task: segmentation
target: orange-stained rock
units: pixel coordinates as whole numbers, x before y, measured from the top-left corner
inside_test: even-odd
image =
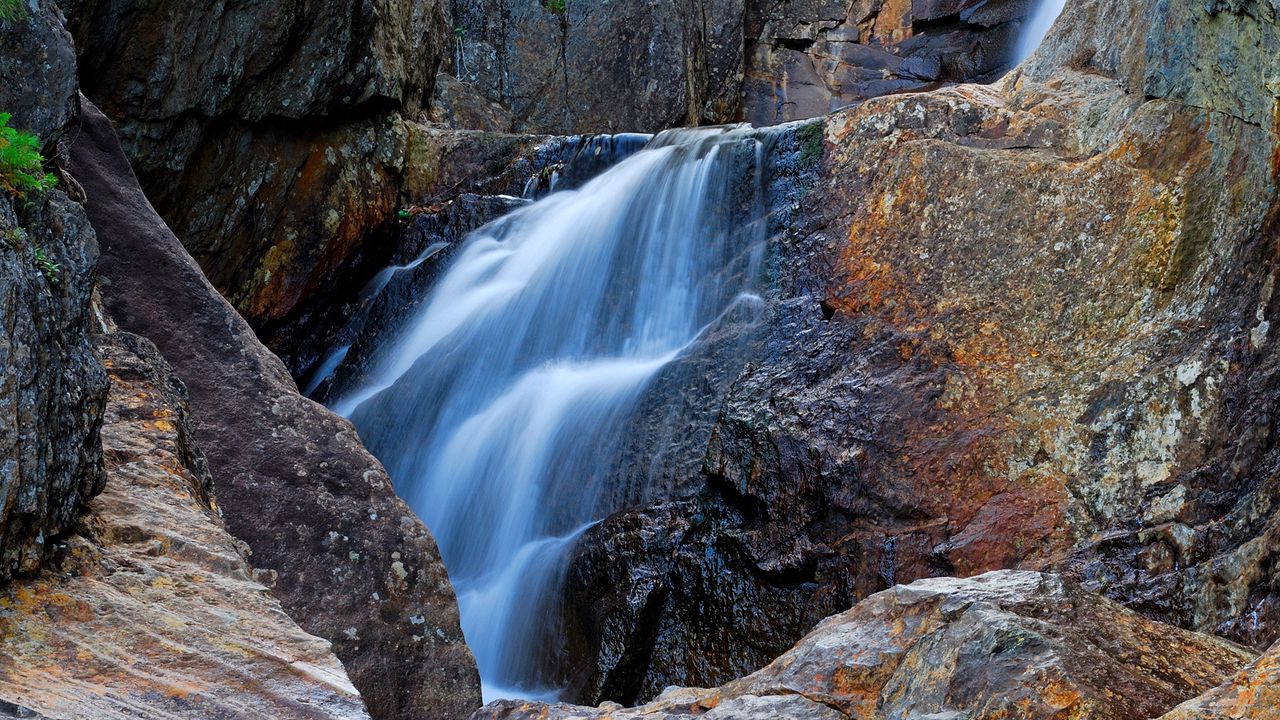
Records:
[[[166,363],[148,341],[124,333],[99,338],[98,349],[112,381],[102,433],[108,478],[106,487],[79,522],[79,532],[66,540],[53,567],[37,579],[13,582],[0,593],[0,700],[56,719],[189,718],[195,720],[254,717],[358,720],[367,716],[361,699],[326,641],[303,632],[257,579],[245,558],[246,548],[227,532],[209,494],[210,475],[188,425],[185,389],[174,380]]]
[[[1241,671],[1229,682],[1179,706],[1159,720],[1272,720],[1280,716],[1280,644],[1277,644],[1248,667]]]
[[[786,720],[883,720],[906,718],[941,720],[1139,720],[1153,717],[1225,679],[1256,657],[1252,652],[1223,640],[1162,625],[1056,577],[1032,572],[1000,571],[965,580],[946,578],[924,580],[878,593],[846,612],[826,619],[797,645],[760,671],[713,690],[669,689],[648,705],[630,709],[608,704],[593,708],[512,701],[494,702],[473,715],[472,720],[627,720],[643,718],[776,718]]]

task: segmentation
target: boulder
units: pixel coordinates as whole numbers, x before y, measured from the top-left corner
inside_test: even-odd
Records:
[[[70,171],[86,190],[88,216],[102,241],[101,286],[104,305],[123,329],[152,339],[190,392],[196,437],[207,457],[230,532],[247,543],[260,576],[304,629],[331,641],[374,718],[464,717],[479,704],[479,685],[474,661],[461,635],[454,594],[433,539],[415,515],[397,498],[381,465],[364,449],[350,424],[300,395],[282,363],[256,340],[251,329],[216,291],[148,203],[108,122],[86,99],[71,154]]]
[[[254,576],[245,546],[226,531],[212,495],[210,471],[195,439],[185,390],[151,343],[134,335],[116,333],[97,337],[96,347],[109,369],[111,388],[102,433],[108,479],[105,489],[76,524],[76,533],[58,545],[55,564],[37,579],[14,582],[0,594],[0,701],[0,716],[113,720],[143,716],[157,720],[242,718],[247,716],[316,720],[358,720],[370,717],[328,642],[303,632]]]
[[[473,715],[473,720],[566,720],[652,718],[741,718],[768,717],[813,720],[917,718],[936,720],[1030,720],[1087,717],[1102,720],[1151,718],[1228,678],[1256,657],[1252,652],[1222,640],[1161,625],[1054,576],[1030,572],[998,571],[970,579],[938,578],[895,587],[872,596],[846,612],[824,620],[792,648],[761,670],[715,689],[669,688],[651,703],[628,710],[612,703],[592,708],[513,701],[496,701]]]

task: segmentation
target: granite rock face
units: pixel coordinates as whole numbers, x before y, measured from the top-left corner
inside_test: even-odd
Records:
[[[1238,673],[1227,683],[1195,699],[1186,702],[1160,718],[1161,720],[1264,720],[1274,717],[1280,706],[1280,645],[1276,645],[1248,667]]]
[[[611,703],[594,708],[507,701],[494,702],[472,716],[474,720],[537,718],[541,720],[657,718],[780,718],[821,720],[910,718],[1055,720],[1071,717],[1118,720],[1153,717],[1225,680],[1256,657],[1252,652],[1219,639],[1161,625],[1053,576],[1030,572],[1001,571],[965,580],[947,578],[921,581],[875,594],[848,611],[826,619],[793,647],[761,670],[716,689],[669,688],[653,702],[630,710]]]
[[[724,123],[738,117],[743,69],[744,0],[663,0],[604,4],[570,0],[464,0],[454,3],[455,49],[450,74],[471,86],[480,96],[510,111],[513,131],[560,134],[620,132],[652,132],[675,126]]]
[[[109,369],[111,388],[102,433],[108,479],[104,490],[76,523],[76,533],[58,545],[55,563],[37,579],[16,581],[0,593],[0,696],[16,717],[199,719],[262,717],[320,720],[356,720],[370,717],[327,641],[302,632],[252,574],[245,546],[226,531],[213,502],[210,471],[195,441],[185,391],[152,344],[139,337],[118,333],[98,337],[96,347]]]
[[[711,431],[701,478],[679,497],[612,517],[586,534],[569,575],[590,584],[569,592],[566,612],[594,663],[580,699],[644,699],[665,685],[720,685],[767,652],[779,652],[811,625],[886,587],[928,576],[970,575],[1000,568],[1056,569],[1156,619],[1263,648],[1280,637],[1276,549],[1280,514],[1273,432],[1277,375],[1271,339],[1280,165],[1277,29],[1274,4],[1205,5],[1189,1],[1119,4],[1074,1],[1039,55],[993,87],[969,86],[874,99],[823,121],[821,172],[772,248],[775,272],[761,351],[734,383]],[[1223,47],[1256,48],[1221,63],[1204,61]]]
[[[479,685],[474,661],[462,638],[453,591],[434,542],[423,525],[394,493],[383,467],[364,449],[351,425],[300,395],[281,362],[257,341],[249,327],[206,281],[198,267],[148,203],[107,120],[86,100],[70,155],[70,170],[88,194],[87,213],[102,242],[101,283],[103,303],[122,329],[152,338],[190,392],[196,438],[207,457],[230,532],[247,543],[260,578],[272,589],[286,611],[308,631],[331,641],[374,718],[464,717],[479,704]]]
[[[107,391],[107,380],[90,346],[91,302],[98,251],[95,235],[80,206],[60,190],[19,197],[0,190],[0,366],[5,369],[0,381],[0,582],[38,570],[51,540],[68,530],[81,504],[100,492],[104,479],[98,428]],[[6,49],[0,57],[0,111],[13,114],[9,125],[46,141],[46,154],[56,154],[57,140],[78,108],[73,49],[52,2],[24,5],[20,17],[0,23],[0,40]]]
[[[404,122],[425,115],[447,33],[444,6],[436,0],[295,3],[275,1],[210,6],[154,0],[74,0],[66,6],[80,52],[82,89],[114,121],[146,194],[214,283],[264,336],[301,311],[299,307],[333,283],[361,243],[376,244],[394,218],[405,139]]]

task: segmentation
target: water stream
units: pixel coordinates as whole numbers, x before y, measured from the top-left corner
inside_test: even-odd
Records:
[[[579,535],[599,519],[639,499],[630,484],[612,482],[622,459],[625,425],[658,372],[698,343],[701,335],[731,309],[760,303],[752,294],[763,250],[762,145],[749,128],[670,131],[579,189],[556,192],[469,235],[411,323],[375,359],[369,381],[335,403],[335,410],[353,419],[369,447],[385,462],[400,492],[433,531],[457,589],[464,631],[478,661],[487,699],[503,696],[554,697],[541,676],[547,655],[559,652],[555,612],[570,547]]]

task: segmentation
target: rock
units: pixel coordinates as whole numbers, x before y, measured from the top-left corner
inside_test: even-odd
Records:
[[[745,0],[657,0],[653,2],[615,2],[606,8],[592,2],[529,0],[467,0],[454,5],[455,53],[450,74],[472,86],[476,94],[511,111],[515,131],[560,134],[619,132],[655,132],[672,126],[725,123],[736,118],[740,101],[743,56],[742,33]]]
[[[1276,549],[1280,525],[1274,432],[1280,373],[1269,347],[1274,304],[1280,90],[1263,79],[1280,76],[1276,14],[1266,3],[1211,8],[1190,3],[1071,3],[1047,44],[1028,64],[992,87],[969,85],[869,100],[823,121],[821,173],[772,247],[773,277],[760,347],[719,408],[699,479],[675,486],[688,506],[672,518],[661,503],[611,518],[586,536],[571,576],[620,578],[618,591],[595,585],[594,610],[573,606],[592,666],[588,689],[621,657],[640,701],[666,684],[723,684],[731,669],[833,612],[898,582],[1006,568],[1057,569],[1153,618],[1262,648],[1280,638]],[[1203,59],[1222,47],[1258,48],[1231,60],[1231,73]],[[742,621],[720,610],[726,596],[763,609]],[[626,539],[639,517],[662,542],[649,546]],[[627,549],[612,568],[590,559],[620,541]]]
[[[328,642],[302,632],[253,576],[243,545],[226,531],[209,494],[211,476],[194,438],[185,392],[153,345],[135,335],[100,335],[97,346],[113,381],[102,431],[108,479],[104,490],[77,524],[77,532],[59,546],[58,561],[38,579],[14,582],[0,596],[0,695],[8,704],[56,718],[220,718],[247,717],[352,719],[369,717]]]
[[[455,129],[505,133],[513,130],[513,119],[510,111],[482,96],[472,85],[460,81],[446,73],[440,73],[437,78],[434,97],[431,106],[431,116],[433,121]]]
[[[207,456],[229,530],[252,549],[254,566],[267,578],[285,610],[308,631],[330,640],[374,718],[464,717],[479,704],[479,684],[474,662],[461,634],[454,595],[432,537],[396,495],[381,465],[366,452],[350,424],[300,396],[283,365],[254,338],[252,331],[206,281],[194,263],[147,202],[106,119],[85,100],[69,168],[88,193],[88,215],[102,241],[101,282],[103,302],[122,329],[152,338],[191,393],[196,438]]]
[[[277,1],[210,7],[158,0],[73,0],[68,9],[81,54],[83,90],[113,119],[148,197],[214,283],[265,338],[305,311],[306,304],[329,288],[348,266],[359,264],[361,247],[378,244],[394,222],[405,143],[404,122],[422,117],[431,96],[447,29],[443,2],[436,0],[375,0],[357,5],[329,0],[304,4]]]
[[[1214,685],[1251,662],[1255,654],[1232,643],[1151,622],[1113,602],[1090,594],[1055,576],[1003,570],[966,580],[947,578],[924,580],[876,594],[844,613],[826,619],[792,648],[763,669],[713,690],[670,688],[650,704],[628,710],[613,706],[591,708],[512,701],[494,702],[472,716],[476,720],[627,718],[740,718],[759,717],[833,719],[923,718],[980,720],[1079,717],[1121,720],[1153,717]]]
[[[61,190],[16,197],[0,190],[0,367],[0,487],[0,583],[38,571],[51,541],[68,530],[82,503],[100,492],[104,479],[98,428],[107,391],[107,379],[90,346],[89,336],[94,322],[90,309],[98,251],[96,239],[82,208]],[[36,134],[51,150],[78,108],[75,81],[74,50],[51,2],[24,4],[20,18],[0,22],[0,38],[7,50],[0,57],[0,112],[12,112],[10,127]]]
[[[1280,705],[1280,645],[1276,645],[1247,668],[1241,671],[1227,683],[1179,706],[1158,720],[1265,720],[1273,716]]]
[[[993,80],[1007,68],[1023,21],[1036,6],[1031,0],[966,0],[928,1],[878,0],[855,2],[834,2],[827,0],[783,0],[782,2],[750,2],[746,30],[746,77],[743,90],[745,119],[756,124],[770,124],[818,116],[873,97],[934,87],[943,83]]]
[[[37,0],[30,2],[23,1],[15,19],[0,21],[0,45],[6,49],[0,60],[0,111],[14,115],[10,126],[37,135],[49,148],[79,113],[76,71],[76,52],[69,32],[64,27],[59,9],[52,0]]]
[[[56,189],[44,196],[23,201],[0,196],[0,364],[6,369],[0,384],[0,457],[0,582],[39,570],[49,541],[68,530],[81,504],[100,492],[104,479],[98,430],[108,382],[88,342],[93,320],[90,309],[98,246],[83,209]],[[58,267],[39,264],[36,254]]]

